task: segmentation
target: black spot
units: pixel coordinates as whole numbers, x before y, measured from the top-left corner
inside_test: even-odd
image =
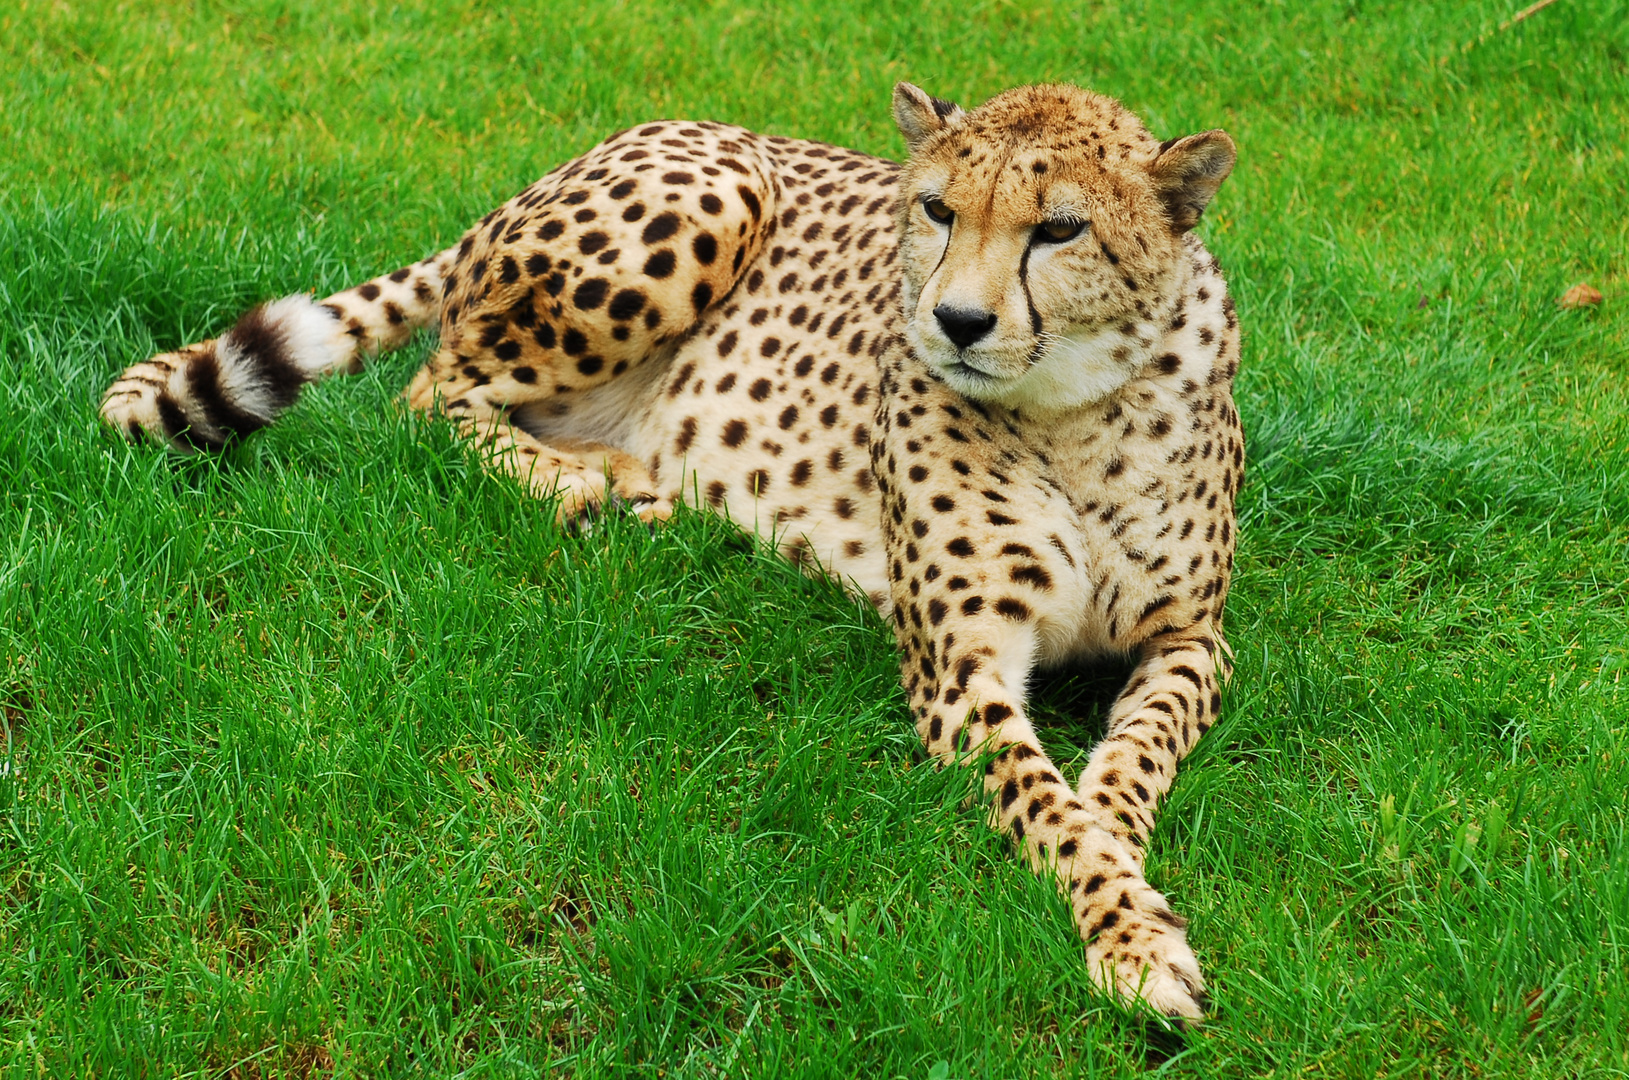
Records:
[[[537,235],[539,239],[547,241],[555,239],[563,233],[565,227],[563,222],[557,219],[551,219],[543,224],[538,230]]]
[[[660,214],[651,220],[644,229],[641,235],[643,242],[647,244],[654,244],[666,240],[674,235],[679,229],[681,222],[679,217],[675,212],[668,211]]]
[[[675,253],[670,249],[663,249],[652,254],[647,260],[643,268],[643,273],[647,276],[657,279],[665,279],[673,274],[676,263]]]
[[[511,374],[515,381],[525,384],[532,384],[536,382],[536,373],[534,369],[528,366],[520,366],[512,369]]]
[[[634,190],[636,185],[634,180],[629,179],[625,179],[612,187],[608,193],[611,198],[615,200],[620,200],[628,196]]]
[[[692,302],[695,309],[698,313],[705,309],[711,301],[713,293],[712,286],[705,282],[699,282],[692,291]]]
[[[522,351],[519,343],[512,340],[505,340],[496,345],[494,349],[494,355],[501,360],[510,361],[517,359]]]
[[[616,320],[624,320],[631,319],[642,310],[646,299],[644,293],[633,289],[625,289],[618,292],[612,299],[608,309],[609,316]]]
[[[692,246],[695,257],[703,265],[711,265],[717,257],[717,242],[710,233],[700,233],[694,238]]]
[[[1043,590],[1052,588],[1052,581],[1049,575],[1040,565],[1025,565],[1012,568],[1009,575],[1011,580],[1016,583],[1026,583]]]
[[[717,196],[711,193],[705,193],[700,198],[699,203],[702,210],[711,215],[716,215],[722,212],[723,208],[723,203]]]
[[[591,376],[598,373],[603,367],[604,362],[602,358],[596,355],[583,356],[577,363],[577,371],[586,376]]]
[[[588,344],[585,335],[579,330],[575,328],[568,328],[564,333],[561,344],[562,349],[569,355],[576,356],[585,352]]]
[[[1029,607],[1015,598],[1005,597],[996,602],[995,609],[1001,615],[1019,621],[1027,620],[1031,613]]]
[[[573,305],[581,310],[593,310],[599,307],[604,303],[609,284],[607,280],[602,278],[592,278],[580,283],[575,290],[573,296]]]
[[[606,247],[609,242],[609,238],[607,234],[601,231],[595,230],[585,234],[579,239],[578,244],[580,251],[584,254],[593,254]],[[509,261],[506,258],[505,275],[504,280],[513,280],[507,277],[507,265]]]
[[[675,444],[677,452],[682,455],[686,452],[692,443],[697,430],[697,420],[693,417],[687,417],[682,423],[680,432]]]
[[[725,446],[732,448],[740,446],[746,440],[748,428],[745,421],[737,419],[728,422],[723,429],[722,440]]]

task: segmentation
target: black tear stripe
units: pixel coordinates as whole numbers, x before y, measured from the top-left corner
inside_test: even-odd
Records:
[[[947,235],[945,243],[933,269],[924,280],[923,284],[925,288],[928,281],[931,281],[942,265],[944,260],[948,253],[949,244],[953,238],[955,229],[955,220],[953,219],[950,225],[949,235]]]
[[[1021,258],[1019,274],[1028,309],[1033,333],[1039,335],[1042,330],[1042,319],[1033,301],[1027,279],[1027,266],[1030,255],[1033,249],[1033,241],[1025,249]]]

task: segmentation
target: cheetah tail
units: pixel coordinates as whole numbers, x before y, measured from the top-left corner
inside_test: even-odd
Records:
[[[149,434],[180,451],[217,450],[271,423],[296,402],[304,385],[331,374],[358,371],[367,357],[404,346],[415,331],[439,320],[444,277],[458,251],[454,248],[318,301],[300,293],[252,307],[223,336],[153,357],[126,370],[106,392],[101,408],[102,420],[135,440]]]

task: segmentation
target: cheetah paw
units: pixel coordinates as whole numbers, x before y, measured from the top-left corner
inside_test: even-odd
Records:
[[[601,520],[613,514],[634,516],[652,528],[672,515],[673,510],[670,501],[648,495],[638,495],[629,497],[613,492],[607,498],[586,503],[563,521],[564,529],[573,536],[586,537],[592,535],[596,524]]]
[[[1088,965],[1096,985],[1130,1005],[1139,999],[1180,1026],[1203,1020],[1208,1002],[1198,962],[1184,935],[1185,921],[1173,913],[1161,894],[1146,886],[1143,895],[1132,897],[1129,910],[1123,902],[1115,911],[1114,929],[1099,929],[1086,947]]]

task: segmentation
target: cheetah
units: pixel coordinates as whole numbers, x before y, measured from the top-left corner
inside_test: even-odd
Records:
[[[440,345],[404,391],[409,407],[447,416],[494,471],[526,485],[568,526],[616,509],[656,524],[683,502],[719,512],[802,566],[837,579],[893,623],[909,709],[930,757],[982,768],[990,820],[1070,903],[1092,979],[1107,992],[1185,1023],[1204,1017],[1204,983],[1181,918],[1144,877],[1145,845],[1179,762],[1216,720],[1229,661],[1221,621],[1232,568],[1244,442],[1231,390],[1239,353],[1239,325],[1219,265],[1191,230],[1235,164],[1235,144],[1219,129],[1161,142],[1119,102],[1066,84],[1014,88],[969,111],[901,82],[892,109],[910,152],[903,165],[832,146],[707,122],[659,121],[623,131],[548,174],[481,219],[450,249],[319,301],[297,294],[254,307],[222,336],[132,366],[107,390],[101,416],[132,439],[148,435],[180,451],[217,450],[274,421],[312,381],[404,344],[416,329],[438,323]],[[1135,665],[1075,785],[1049,760],[1024,709],[1032,672],[1101,656]]]

